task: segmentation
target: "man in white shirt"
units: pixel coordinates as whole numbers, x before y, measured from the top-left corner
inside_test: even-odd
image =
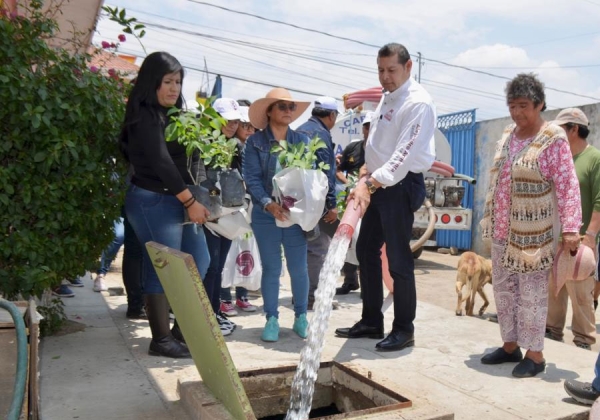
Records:
[[[424,173],[430,169],[435,157],[434,133],[436,122],[436,112],[431,97],[411,76],[412,63],[409,53],[403,45],[391,43],[382,47],[378,53],[377,62],[380,82],[385,92],[375,112],[365,149],[366,173],[364,183],[360,183],[350,195],[364,214],[357,244],[357,255],[361,269],[363,308],[361,320],[352,327],[336,329],[336,335],[348,338],[384,338],[384,321],[381,309],[383,302],[383,288],[380,249],[385,242],[390,273],[394,281],[394,319],[391,333],[375,346],[378,351],[395,351],[414,345],[414,321],[416,310],[416,292],[414,272],[414,261],[410,246],[414,213],[422,204],[425,198]]]

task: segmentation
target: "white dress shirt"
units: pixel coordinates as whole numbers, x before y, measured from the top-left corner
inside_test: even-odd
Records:
[[[394,185],[404,179],[408,172],[423,173],[430,169],[435,158],[435,148],[434,133],[436,125],[436,110],[430,95],[423,87],[410,77],[404,84],[393,92],[384,93],[371,123],[370,130],[365,149],[365,161],[370,175],[385,187]]]

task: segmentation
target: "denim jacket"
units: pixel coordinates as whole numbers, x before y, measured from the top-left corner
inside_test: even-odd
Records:
[[[335,189],[336,185],[336,166],[334,148],[332,137],[330,132],[324,124],[318,117],[312,116],[309,120],[297,128],[297,132],[306,134],[311,139],[317,136],[326,143],[326,147],[316,151],[317,163],[323,162],[329,165],[329,169],[323,171],[328,179],[328,190],[326,198],[326,209],[330,210],[336,207],[336,193]]]
[[[272,181],[276,172],[277,160],[278,155],[270,151],[272,147],[278,144],[269,126],[265,129],[252,135],[247,139],[243,154],[242,165],[243,177],[245,181],[247,189],[251,196],[253,204],[263,209],[267,205],[273,201],[272,198],[273,188]],[[308,138],[304,135],[296,132],[288,128],[285,140],[291,144],[296,144],[302,142],[308,144]]]

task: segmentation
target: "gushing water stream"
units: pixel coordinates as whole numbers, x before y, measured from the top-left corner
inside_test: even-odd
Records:
[[[332,307],[332,303],[336,288],[336,282],[345,259],[352,236],[360,214],[360,209],[353,210],[354,203],[352,199],[348,204],[343,218],[331,242],[324,264],[320,273],[318,287],[315,293],[314,313],[309,326],[307,341],[301,353],[300,361],[292,383],[290,406],[285,420],[307,420],[311,409],[315,383],[320,363],[321,355],[324,345],[324,337],[327,329]]]
[[[285,420],[305,420],[309,418],[309,414],[312,404],[313,392],[324,344],[324,337],[327,329],[336,288],[336,281],[342,268],[351,238],[353,228],[342,224],[332,239],[319,279],[319,286],[315,293],[314,313],[309,326],[307,341],[301,353],[300,361],[292,385],[290,406]]]

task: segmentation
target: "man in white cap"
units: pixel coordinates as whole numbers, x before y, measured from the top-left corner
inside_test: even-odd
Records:
[[[348,180],[345,174],[351,174],[357,176],[361,167],[365,164],[365,144],[369,134],[370,126],[374,113],[370,111],[366,113],[362,123],[362,127],[363,139],[353,141],[346,146],[341,155],[339,164],[337,165],[336,174],[337,179],[344,184],[348,184]],[[345,295],[359,288],[359,280],[358,265],[352,263],[347,260],[342,268],[342,272],[344,276],[344,281],[341,287],[336,288],[336,295]]]
[[[377,64],[380,83],[385,91],[377,108],[365,147],[366,172],[364,183],[359,183],[349,196],[355,203],[355,209],[361,209],[363,216],[357,246],[357,255],[361,272],[361,285],[363,304],[361,320],[352,327],[335,329],[336,335],[350,339],[363,338],[384,338],[383,293],[381,247],[385,243],[390,272],[394,285],[394,319],[390,334],[374,347],[379,351],[397,351],[414,345],[414,321],[416,314],[416,289],[414,271],[414,261],[410,245],[414,212],[422,205],[426,194],[423,173],[429,170],[435,158],[435,147],[434,134],[436,123],[436,112],[432,99],[423,87],[411,78],[412,61],[409,53],[403,45],[395,43],[385,44],[378,52]]]
[[[568,140],[580,186],[583,225],[580,230],[582,237],[582,244],[596,250],[597,236],[600,229],[600,151],[586,142],[589,132],[589,121],[585,114],[578,108],[569,108],[561,111],[553,123],[560,126],[565,130]],[[550,282],[547,323],[546,322],[547,338],[563,342],[563,332],[565,325],[568,300],[571,299],[573,311],[572,324],[575,345],[589,350],[596,341],[596,327],[594,309],[594,291],[596,283],[593,275],[586,279],[581,281],[566,281],[564,286],[555,297],[555,281]]]
[[[337,225],[337,213],[335,189],[336,179],[336,167],[334,147],[330,131],[335,124],[338,113],[337,101],[333,98],[324,96],[316,99],[309,120],[297,128],[297,132],[305,134],[311,139],[317,136],[326,143],[326,147],[316,151],[317,163],[323,162],[330,167],[324,171],[328,179],[328,191],[325,206],[326,212],[320,221],[316,231],[318,235],[315,239],[309,240],[307,248],[308,270],[310,282],[308,308],[312,309],[314,302],[314,293],[318,286],[319,275],[325,259],[329,246]]]

